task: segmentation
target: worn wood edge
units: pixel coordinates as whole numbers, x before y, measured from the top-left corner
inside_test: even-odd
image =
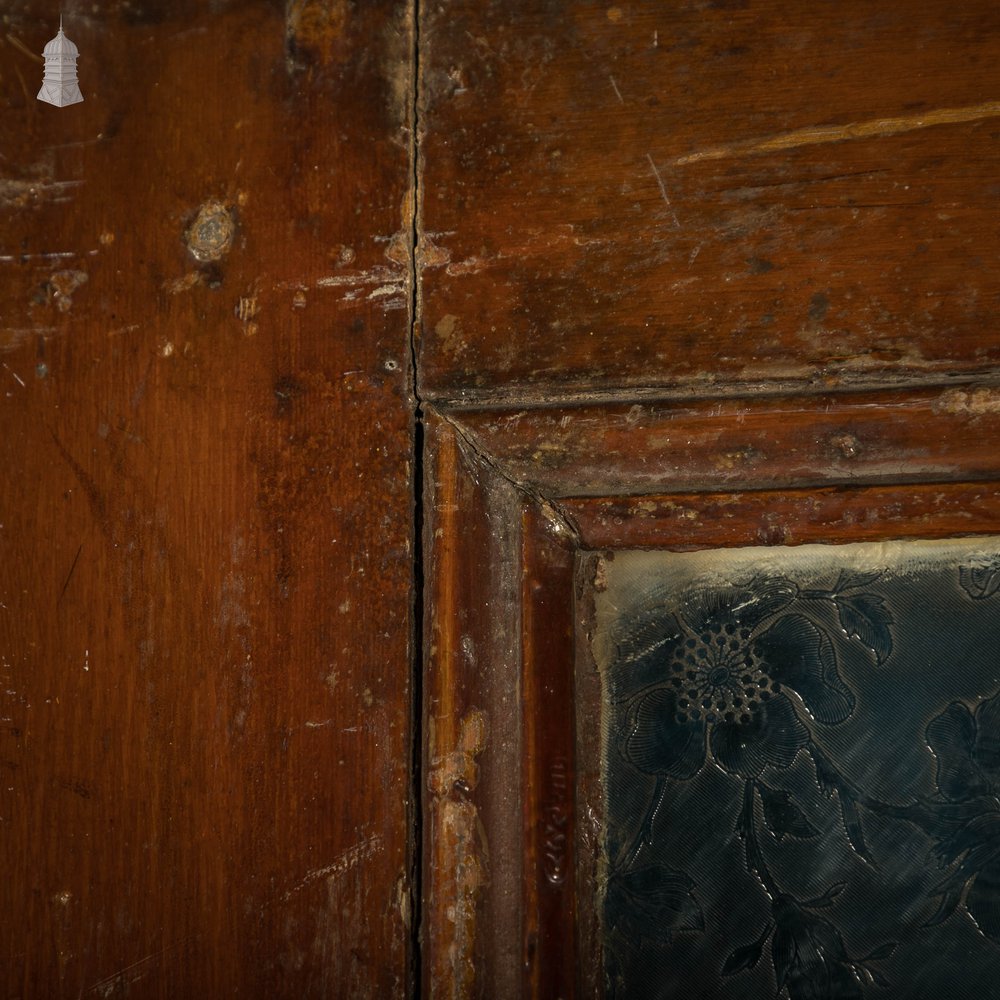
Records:
[[[769,489],[837,485],[871,485],[883,482],[953,482],[993,478],[999,468],[991,443],[1000,433],[1000,391],[986,385],[961,389],[933,390],[671,402],[444,411],[465,437],[510,479],[532,494],[555,503],[559,498],[730,489]]]
[[[432,411],[427,414],[425,505],[425,648],[423,688],[423,844],[421,946],[423,995],[434,998],[509,997],[520,996],[522,877],[520,674],[520,493],[469,450],[454,428]]]
[[[804,489],[565,499],[560,503],[579,531],[584,549],[672,548],[678,550],[760,545],[793,545],[833,542],[846,538],[857,542],[912,538],[935,539],[986,534],[996,530],[996,514],[1000,507],[1000,480],[978,482],[808,488]]]
[[[522,655],[524,706],[524,840],[526,855],[524,871],[524,996],[571,999],[577,995],[576,983],[580,964],[575,938],[576,914],[576,769],[574,664],[575,634],[572,596],[576,551],[575,538],[560,520],[535,503],[527,501],[523,506]]]
[[[578,900],[601,900],[608,873],[603,841],[604,792],[602,765],[602,754],[605,732],[603,712],[596,718],[592,705],[603,705],[603,681],[592,651],[592,629],[595,618],[595,593],[603,568],[603,553],[578,549],[574,577],[575,657],[574,680],[577,692],[576,715],[577,810],[576,839],[577,862],[576,891]],[[577,949],[581,958],[579,988],[581,1000],[599,1000],[604,994],[603,943],[603,920],[600,906],[580,906],[577,910]]]
[[[422,945],[423,989],[427,996],[468,997],[574,996],[580,957],[576,941],[574,800],[575,732],[574,662],[576,653],[573,593],[577,538],[556,508],[510,483],[453,425],[432,410],[428,412],[425,544],[429,555],[425,612],[426,653],[424,671],[424,841]]]
[[[421,385],[421,397],[442,410],[460,411],[486,409],[504,410],[548,406],[607,405],[641,402],[690,402],[737,399],[744,397],[825,396],[884,390],[911,391],[1000,386],[1000,373],[993,364],[978,368],[928,372],[924,370],[900,371],[898,366],[892,370],[834,375],[821,371],[798,378],[743,379],[728,376],[723,382],[711,375],[685,379],[676,378],[630,383],[621,380],[612,387],[595,387],[582,378],[531,382],[503,381],[502,389],[461,386],[438,385],[423,373]],[[422,290],[424,270],[431,266],[432,253],[418,247],[418,284]]]

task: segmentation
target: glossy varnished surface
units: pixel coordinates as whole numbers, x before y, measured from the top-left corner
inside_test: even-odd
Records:
[[[412,408],[408,398],[407,236],[409,11],[405,4],[173,4],[152,1],[64,10],[66,32],[79,47],[83,104],[61,110],[35,102],[42,66],[31,57],[55,32],[53,7],[38,3],[6,5],[3,13],[0,136],[0,460],[5,471],[0,506],[0,992],[9,997],[390,996],[405,994],[411,974],[409,885],[412,518]]]
[[[912,998],[987,995],[993,990],[1000,932],[995,839],[998,814],[995,776],[999,674],[995,658],[998,574],[997,539],[736,550],[712,554],[621,553],[603,565],[592,644],[604,681],[602,715],[605,824],[602,868],[605,972],[608,996]]]
[[[1000,109],[1000,63],[995,56],[1000,15],[990,0],[826,4],[731,2],[541,4],[503,1],[424,5],[421,26],[422,387],[429,397],[462,401],[488,398],[542,401],[565,394],[628,393],[650,388],[725,395],[735,383],[849,387],[991,372],[999,359],[996,344],[980,338],[999,290],[994,267]]]

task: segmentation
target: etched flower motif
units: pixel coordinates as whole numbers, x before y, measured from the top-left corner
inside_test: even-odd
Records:
[[[786,989],[789,1000],[826,1000],[831,997],[840,1000],[861,1000],[864,994],[856,970],[856,964],[849,957],[841,934],[831,921],[810,910],[787,895],[778,895],[773,904],[774,928],[771,949],[779,995]]]
[[[800,749],[809,744],[809,735],[788,695],[794,691],[812,717],[824,724],[837,724],[851,716],[855,698],[839,675],[833,643],[826,631],[804,614],[786,611],[799,595],[797,586],[785,578],[776,578],[692,596],[671,620],[670,633],[654,644],[657,680],[631,700],[622,751],[627,760],[644,773],[679,779],[691,778],[702,768],[708,754],[729,772],[747,778],[758,778],[767,766],[789,767]]]
[[[953,702],[929,723],[926,730],[926,739],[937,760],[937,786],[943,797],[956,808],[941,813],[949,831],[938,840],[934,853],[941,865],[958,865],[938,887],[939,909],[929,924],[937,924],[948,918],[959,907],[964,892],[965,907],[983,934],[1000,944],[1000,751],[1000,694],[979,703],[974,713],[962,702]]]
[[[676,931],[703,931],[705,926],[703,912],[693,893],[694,883],[685,873],[660,865],[651,865],[629,871],[612,873],[608,881],[605,905],[606,919],[633,940],[642,938],[669,943]]]
[[[993,596],[1000,588],[1000,559],[994,555],[982,557],[977,561],[959,568],[959,581],[961,586],[973,600],[985,600]]]

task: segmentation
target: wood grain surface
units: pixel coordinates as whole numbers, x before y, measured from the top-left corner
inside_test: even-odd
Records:
[[[420,29],[421,385],[424,396],[456,403],[633,395],[643,391],[719,395],[761,385],[822,389],[924,383],[995,373],[1000,347],[990,336],[1000,286],[996,216],[1000,187],[1000,8],[991,0],[810,3],[770,0],[542,4],[525,0],[424,5]]]
[[[0,17],[0,459],[5,475],[0,501],[0,988],[3,997],[382,997],[406,995],[411,981],[411,762],[413,407],[409,391],[409,84],[413,20],[407,3],[125,2],[62,5],[66,33],[77,45],[84,103],[63,110],[35,101],[43,70],[37,54],[59,26],[55,6],[17,0]]]
[[[991,478],[997,471],[994,437],[1000,430],[1000,393],[982,386],[968,389],[901,391],[787,397],[763,395],[707,401],[673,401],[460,411],[452,417],[469,439],[516,481],[546,498],[657,493],[676,490],[758,489],[896,482],[950,482]]]
[[[993,534],[1000,526],[1000,487],[996,482],[868,487],[831,487],[816,489],[750,490],[743,492],[604,497],[563,500],[562,507],[578,529],[582,548],[601,550],[659,548],[679,550],[765,545],[831,544],[908,538],[939,539]]]
[[[525,858],[522,696],[522,526],[523,494],[471,449],[450,423],[433,413],[427,419],[427,483],[424,520],[426,593],[423,698],[423,776],[424,798],[421,947],[423,996],[450,999],[520,996],[524,976],[523,889],[530,867]]]
[[[1000,8],[990,2],[707,0],[560,3],[385,0],[121,0],[63,5],[65,32],[79,46],[83,103],[59,110],[35,99],[56,14],[40,0],[11,0],[0,14],[0,838],[0,995],[15,998],[522,996],[599,994],[599,776],[593,770],[596,737],[573,744],[595,686],[570,675],[570,626],[582,621],[604,550],[942,536],[995,530],[1000,347],[994,334],[1000,243]],[[577,833],[559,857],[563,819]]]
[[[442,998],[573,997],[579,970],[576,923],[575,640],[573,594],[576,540],[551,508],[538,502],[500,473],[448,420],[432,412],[427,419],[426,564],[425,669],[423,686],[424,790],[422,934],[423,995]]]

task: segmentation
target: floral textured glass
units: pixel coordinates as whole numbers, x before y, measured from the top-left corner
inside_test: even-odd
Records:
[[[695,553],[626,552],[606,561],[592,647],[603,681],[602,755],[605,837],[601,877],[605,977],[609,996],[815,1000],[1000,997],[1000,538],[956,542],[912,542]]]

